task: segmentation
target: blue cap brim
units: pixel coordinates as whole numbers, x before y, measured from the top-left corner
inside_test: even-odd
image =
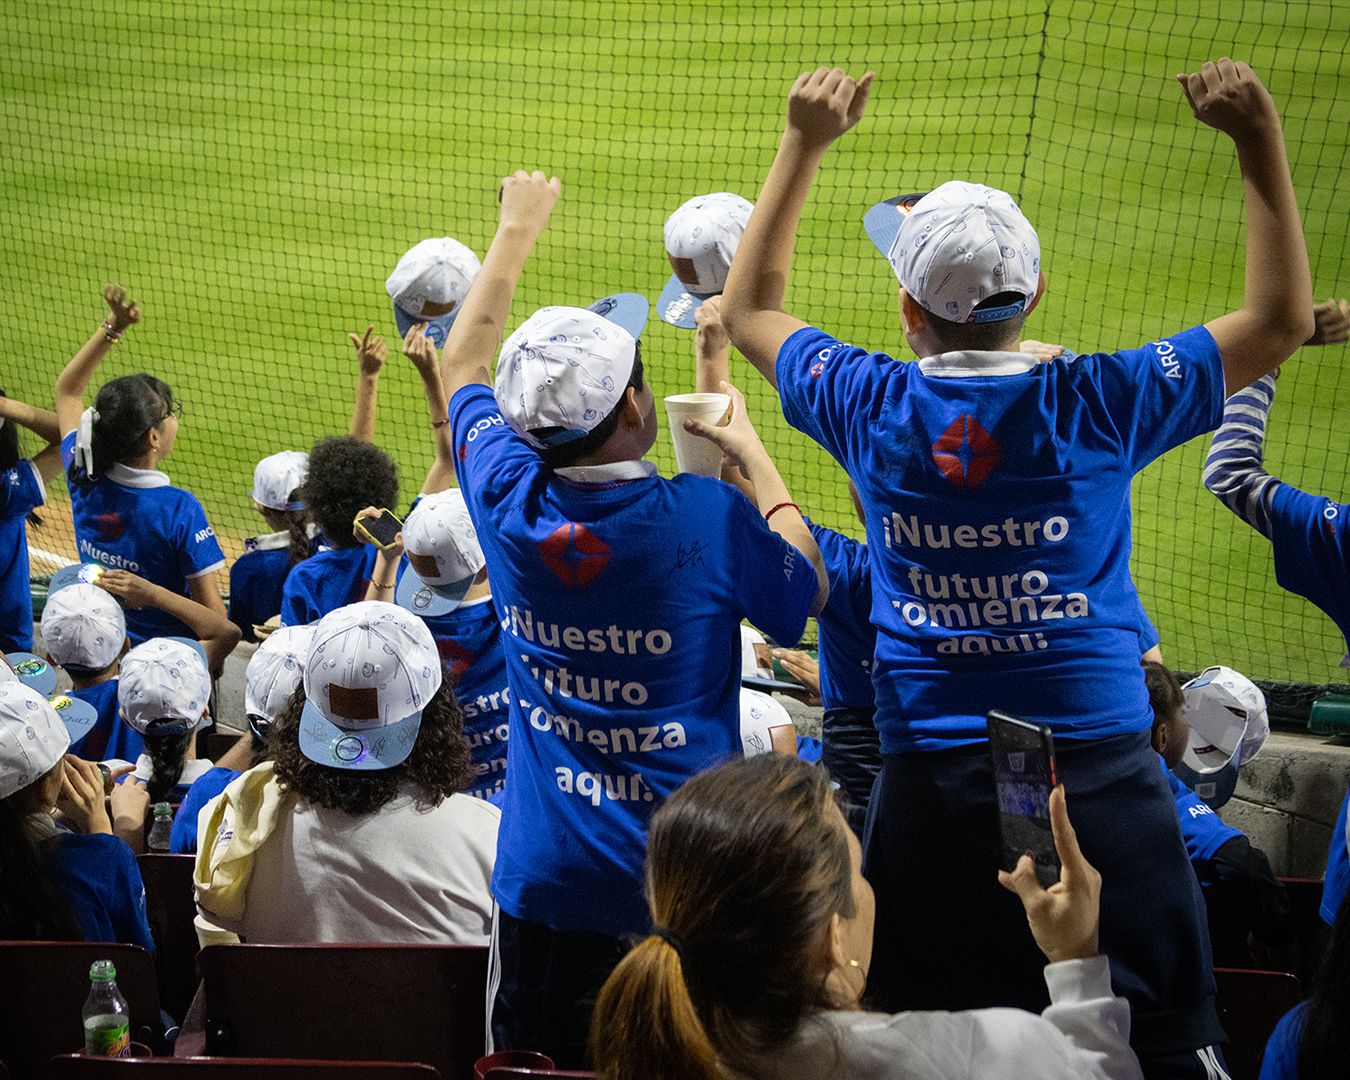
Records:
[[[49,699],[49,703],[56,711],[66,728],[72,745],[76,743],[91,731],[98,719],[98,712],[91,704],[81,699],[66,695],[58,695]]]
[[[93,583],[102,571],[102,567],[95,563],[85,564],[76,563],[62,567],[52,574],[47,587],[47,591],[49,596],[67,586],[79,583]]]
[[[715,294],[703,295],[690,292],[677,275],[672,275],[661,292],[656,304],[658,317],[668,324],[685,329],[692,329],[696,327],[695,313],[705,300]]]
[[[300,749],[309,760],[328,767],[353,771],[371,771],[391,768],[401,764],[407,759],[416,741],[422,715],[420,710],[395,724],[358,731],[351,731],[335,726],[313,702],[307,700],[302,711],[299,740]]]
[[[54,669],[46,660],[30,652],[17,651],[5,654],[5,659],[14,670],[20,681],[44,697],[50,697],[56,690],[57,677]]]
[[[895,196],[876,204],[869,209],[864,218],[864,227],[868,236],[881,253],[888,258],[896,237],[910,209],[922,198],[924,193]]]
[[[1178,764],[1173,771],[1210,809],[1216,810],[1224,806],[1230,799],[1235,789],[1238,777],[1239,765],[1236,757],[1227,766],[1215,772],[1209,773],[1200,773],[1186,766],[1184,762]]]
[[[412,328],[420,322],[424,322],[428,325],[423,333],[431,339],[438,349],[444,347],[449,330],[462,306],[449,315],[432,318],[416,318],[408,314],[395,303],[394,310],[396,324],[401,337],[405,337]]]
[[[646,298],[635,293],[619,293],[604,297],[587,306],[587,309],[624,328],[635,340],[640,338],[649,314],[650,306]]]
[[[457,609],[473,582],[476,574],[460,581],[442,585],[427,584],[409,565],[398,579],[394,600],[400,607],[421,617],[433,617],[446,614]]]

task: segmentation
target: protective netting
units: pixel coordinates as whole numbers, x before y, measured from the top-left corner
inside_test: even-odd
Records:
[[[1051,290],[1026,334],[1083,350],[1138,344],[1222,313],[1241,297],[1241,192],[1231,142],[1192,120],[1172,75],[1224,54],[1250,59],[1282,107],[1319,295],[1346,290],[1347,201],[1340,191],[1350,128],[1350,4],[1236,2],[1219,7],[1158,0],[937,0],[849,4],[466,0],[447,5],[409,0],[279,3],[213,0],[10,0],[0,13],[3,158],[0,162],[0,270],[6,300],[4,386],[12,394],[49,404],[54,374],[99,321],[101,283],[120,279],[143,301],[145,316],[95,379],[145,369],[168,380],[189,410],[167,469],[200,497],[229,551],[262,526],[246,497],[255,460],[345,428],[357,367],[345,333],[371,324],[395,336],[383,280],[403,250],[425,236],[453,234],[481,253],[493,230],[497,178],[520,166],[562,175],[565,194],[516,298],[516,321],[544,302],[580,303],[622,288],[655,297],[669,272],[660,241],[663,218],[687,196],[719,189],[754,195],[774,150],[790,78],[821,61],[879,73],[867,119],[831,154],[803,222],[790,308],[847,339],[900,351],[893,277],[862,232],[862,214],[874,200],[962,176],[1012,190],[1040,231]],[[1201,488],[1202,439],[1153,465],[1137,483],[1135,575],[1173,664],[1186,669],[1221,660],[1260,678],[1331,682],[1342,651],[1329,621],[1274,586],[1269,547]],[[1350,461],[1344,349],[1307,350],[1284,372],[1271,426],[1269,461],[1275,473],[1308,489],[1344,495]],[[857,531],[839,467],[784,424],[759,377],[732,360],[793,491],[816,519]],[[382,379],[378,441],[399,459],[405,496],[416,491],[431,452],[416,373],[394,355]],[[643,343],[650,377],[659,394],[692,389],[692,335],[652,320]],[[46,524],[31,534],[37,552],[73,552],[62,490],[54,490]],[[674,458],[664,437],[656,458],[668,470]]]

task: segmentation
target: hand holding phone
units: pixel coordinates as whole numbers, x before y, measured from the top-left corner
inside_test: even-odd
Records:
[[[999,814],[1002,845],[1002,870],[1013,871],[1024,854],[1030,854],[1040,884],[1047,888],[1059,881],[1060,863],[1056,850],[1049,813],[1049,796],[1056,784],[1053,743],[1049,729],[996,711],[986,714]]]
[[[387,551],[397,546],[404,523],[388,509],[370,507],[361,511],[353,521],[353,531],[356,536],[373,545],[381,551]]]

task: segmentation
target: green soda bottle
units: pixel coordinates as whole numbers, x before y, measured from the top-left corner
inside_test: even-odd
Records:
[[[129,1008],[116,983],[116,970],[111,960],[101,960],[93,963],[90,969],[91,988],[82,1011],[86,1057],[129,1057],[131,1053]]]

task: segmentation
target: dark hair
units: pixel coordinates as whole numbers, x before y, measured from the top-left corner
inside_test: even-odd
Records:
[[[178,721],[171,721],[172,726],[168,732],[156,730],[156,724],[162,722],[152,722],[143,737],[145,751],[151,762],[151,775],[147,783],[148,792],[152,803],[167,801],[181,778],[184,766],[185,754],[194,735],[192,730],[182,731]]]
[[[593,1012],[592,1053],[600,1076],[616,1080],[639,1076],[653,1080],[712,1080],[723,1075],[719,1066],[754,1075],[759,1057],[786,1042],[814,1010],[857,1006],[832,994],[812,962],[832,915],[854,915],[851,860],[843,817],[830,821],[832,797],[828,774],[786,755],[766,754],[724,765],[694,778],[676,792],[651,820],[647,857],[647,894],[655,926],[679,940],[679,953],[667,937],[653,934],[635,945],[606,981]]]
[[[299,748],[299,734],[305,695],[302,683],[268,731],[267,743],[279,783],[308,802],[356,816],[373,814],[398,795],[407,784],[417,789],[419,806],[436,806],[447,797],[467,788],[473,777],[470,748],[464,736],[462,712],[447,679],[425,707],[414,747],[406,760],[394,768],[366,771],[338,769],[311,761]]]
[[[21,461],[18,434],[18,425],[12,420],[6,419],[0,425],[0,471],[6,471],[16,466]],[[7,397],[4,391],[0,389],[0,397]]]
[[[1153,728],[1155,729],[1164,724],[1174,715],[1177,709],[1184,707],[1184,692],[1178,677],[1162,663],[1150,660],[1142,662],[1146,684],[1153,713]]]
[[[1011,337],[1019,336],[1028,314],[1027,310],[1009,318],[991,322],[954,322],[943,318],[925,309],[925,315],[933,334],[944,351],[986,351],[1004,349]],[[1005,306],[1024,300],[1023,294],[1014,292],[1002,292],[988,298],[976,305],[975,311]]]
[[[398,475],[396,463],[379,448],[349,436],[332,436],[318,440],[310,454],[307,477],[301,490],[310,516],[322,531],[326,542],[335,547],[355,547],[360,543],[352,533],[352,521],[361,510],[369,506],[388,508],[398,499]]]
[[[635,350],[632,370],[624,391],[615,407],[585,436],[560,446],[540,451],[540,455],[547,464],[554,468],[565,467],[595,451],[611,436],[617,427],[620,414],[627,397],[628,388],[639,392],[645,383],[640,343],[635,342]],[[542,437],[560,429],[554,428],[541,428],[534,433]]]
[[[1307,1004],[1297,1048],[1297,1076],[1308,1078],[1342,1075],[1350,1055],[1350,1025],[1345,1024],[1350,1008],[1350,891],[1341,903],[1327,948],[1317,972]]]
[[[83,932],[66,897],[56,886],[49,862],[52,846],[34,840],[25,819],[25,806],[30,786],[0,800],[0,888],[0,938],[19,940],[83,940]]]
[[[307,510],[287,510],[260,506],[261,511],[270,526],[275,530],[288,532],[288,565],[293,566],[311,555],[310,518]],[[288,495],[288,501],[294,502],[303,500],[303,488],[295,488]]]
[[[134,460],[147,453],[149,431],[165,420],[174,409],[174,398],[168,385],[156,377],[143,373],[111,379],[101,387],[95,399],[94,408],[98,415],[92,426],[92,447],[95,478],[103,476],[113,464]],[[77,481],[87,485],[93,481],[81,472]],[[75,466],[69,472],[75,479]]]

